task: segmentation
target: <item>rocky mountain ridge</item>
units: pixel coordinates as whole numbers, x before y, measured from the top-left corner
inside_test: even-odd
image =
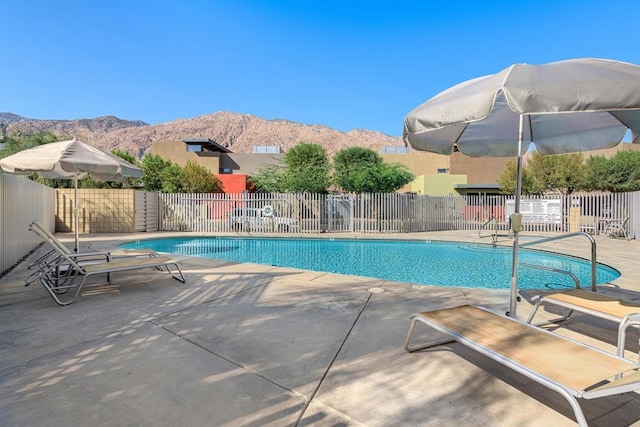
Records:
[[[281,119],[267,120],[250,115],[227,112],[217,112],[210,114],[152,125],[139,121],[124,120],[113,116],[106,116],[89,119],[63,120],[46,120],[25,118],[12,113],[0,113],[0,123],[4,123],[8,135],[14,132],[31,133],[41,131],[48,131],[58,135],[74,136],[82,141],[107,151],[116,149],[129,151],[139,158],[149,150],[154,141],[163,140],[178,140],[184,138],[209,138],[237,153],[251,153],[254,146],[275,145],[285,152],[301,142],[316,143],[321,145],[331,154],[348,147],[357,146],[378,150],[383,147],[402,145],[401,137],[394,137],[375,131],[357,129],[344,133],[326,126],[316,124],[312,125],[289,121]]]

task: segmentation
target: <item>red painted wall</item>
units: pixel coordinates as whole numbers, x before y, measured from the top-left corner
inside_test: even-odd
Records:
[[[250,187],[247,182],[247,176],[242,174],[219,174],[218,177],[223,185],[223,193],[241,193],[246,190]]]

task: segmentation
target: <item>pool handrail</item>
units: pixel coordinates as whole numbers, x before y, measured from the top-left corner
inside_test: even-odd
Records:
[[[576,284],[576,289],[581,289],[579,278],[574,274],[568,271],[539,265],[526,263],[519,260],[518,264],[521,266],[548,271],[569,276]]]
[[[489,237],[487,236],[482,235],[482,231],[489,226],[489,224],[493,223],[497,223],[497,218],[492,216],[480,226],[478,232],[478,238]],[[493,232],[497,232],[497,228],[494,228]]]
[[[499,227],[499,218],[492,216],[479,227],[478,232],[478,237],[481,238],[488,237],[492,237],[492,246],[497,246],[498,239],[499,233],[498,235]],[[483,235],[483,230],[487,229],[492,223],[494,228],[490,230],[491,234],[487,235]],[[509,233],[506,235],[500,235],[502,236],[511,238],[511,230],[505,230]]]
[[[520,243],[518,244],[518,248],[522,248],[535,245],[577,236],[583,236],[589,240],[591,244],[591,289],[593,292],[597,292],[597,267],[596,246],[596,242],[593,236],[585,232],[579,231],[564,234],[557,236],[547,237],[531,241]],[[533,265],[528,265],[529,267],[533,267]]]

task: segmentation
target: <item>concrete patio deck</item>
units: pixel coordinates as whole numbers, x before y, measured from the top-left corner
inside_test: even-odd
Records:
[[[40,285],[23,286],[28,262],[42,252],[42,248],[0,280],[0,426],[357,426],[430,426],[453,425],[532,426],[574,426],[573,413],[564,399],[545,388],[456,343],[408,355],[402,347],[411,313],[471,302],[503,313],[508,307],[508,289],[498,290],[420,286],[367,278],[196,258],[180,258],[187,282],[183,285],[160,272],[144,271],[114,274],[113,286],[89,286],[75,303],[59,308]],[[623,276],[599,291],[640,301],[640,265],[637,254],[640,242],[598,237],[598,260],[619,269]],[[640,426],[640,394],[630,394],[581,402],[591,426]],[[615,352],[616,325],[578,314],[556,331]],[[82,244],[103,249],[116,247],[117,242],[172,235],[164,232],[135,235],[80,236]],[[396,236],[403,239],[478,241],[476,231],[424,233]],[[573,239],[545,244],[547,248],[588,257],[589,246],[582,241]],[[518,309],[518,318],[527,318],[533,291],[526,291]],[[637,340],[629,340],[629,358],[637,351]]]

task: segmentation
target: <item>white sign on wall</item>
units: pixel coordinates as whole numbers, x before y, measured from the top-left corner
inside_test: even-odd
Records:
[[[523,217],[523,223],[537,223],[560,224],[562,223],[562,204],[560,199],[521,199],[520,212]],[[507,200],[505,209],[508,217],[515,212],[515,200]]]

